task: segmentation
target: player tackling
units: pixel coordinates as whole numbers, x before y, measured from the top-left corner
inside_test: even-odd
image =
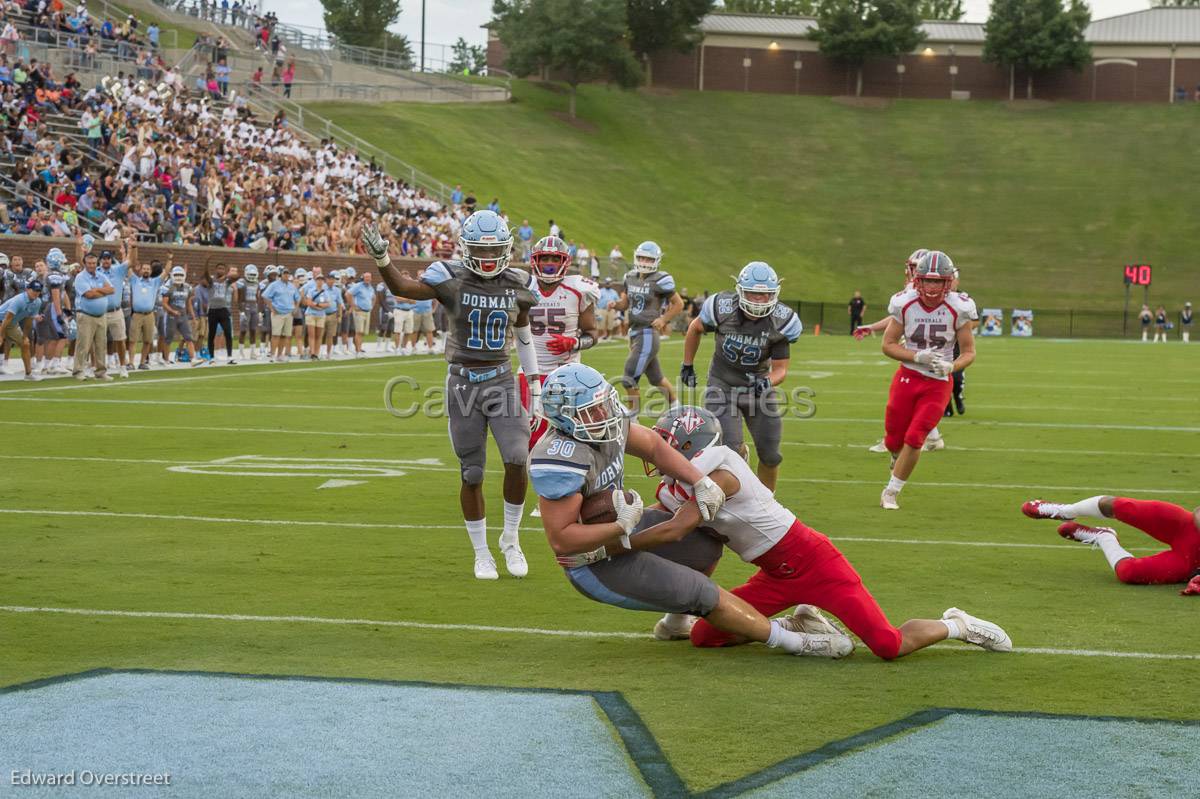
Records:
[[[921,256],[914,270],[913,286],[892,296],[889,305],[889,321],[883,337],[882,353],[901,363],[891,382],[885,416],[885,446],[892,456],[892,474],[880,497],[881,508],[899,510],[898,497],[916,466],[927,436],[942,417],[951,394],[951,374],[970,365],[976,357],[971,322],[978,318],[974,302],[965,295],[949,290],[955,274],[954,265],[945,253],[932,249]],[[961,352],[957,358],[952,356],[956,344]]]
[[[1182,593],[1186,595],[1200,595],[1200,506],[1192,510],[1170,503],[1101,495],[1066,504],[1034,500],[1023,503],[1022,512],[1031,518],[1063,520],[1057,531],[1062,537],[1100,549],[1118,580],[1127,584],[1146,585],[1188,583]],[[1146,557],[1135,557],[1122,547],[1113,528],[1085,526],[1073,520],[1081,516],[1100,518],[1114,518],[1140,530],[1168,546],[1168,550]]]
[[[527,482],[529,419],[521,405],[507,350],[511,330],[521,367],[529,378],[534,404],[540,387],[538,367],[529,320],[530,309],[537,303],[526,272],[508,267],[513,239],[505,221],[489,209],[473,213],[463,224],[460,237],[463,259],[433,262],[417,280],[391,266],[388,243],[373,224],[363,228],[362,242],[379,267],[382,278],[394,295],[415,300],[438,299],[451,321],[445,355],[449,365],[446,383],[446,409],[451,442],[461,468],[460,502],[469,538],[475,552],[474,574],[477,579],[498,579],[496,565],[488,546],[483,486],[488,428],[496,440],[504,466],[504,527],[499,542],[510,575],[524,578],[529,568],[519,544],[519,526],[523,516]]]

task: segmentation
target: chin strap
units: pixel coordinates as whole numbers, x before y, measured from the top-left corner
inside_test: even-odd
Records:
[[[524,327],[514,327],[514,333],[518,358],[522,371],[530,378],[539,374],[536,350],[533,343],[533,338],[530,327],[527,323]]]

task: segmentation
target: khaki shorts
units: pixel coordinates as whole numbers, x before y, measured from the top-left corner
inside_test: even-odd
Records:
[[[369,325],[370,312],[366,311],[354,310],[353,315],[355,333],[359,335],[365,334],[368,329]]]
[[[5,330],[4,340],[0,344],[7,343],[19,348],[21,346],[24,336],[22,327],[24,323],[19,323],[12,321]]]
[[[617,327],[616,311],[610,308],[605,309],[596,309],[595,317],[599,328],[606,331]]]
[[[291,311],[284,313],[271,312],[271,335],[279,337],[287,337],[291,335],[293,323],[293,316]]]
[[[434,320],[432,312],[413,313],[413,332],[422,334],[435,332]]]
[[[125,341],[127,337],[125,319],[122,309],[117,309],[106,312],[105,317],[108,338],[112,341]]]
[[[400,335],[407,335],[413,333],[414,315],[411,310],[405,310],[397,309],[393,311],[394,325],[394,333]]]
[[[340,321],[337,314],[327,314],[325,318],[325,331],[327,335],[336,334]]]
[[[310,314],[305,314],[304,321],[305,327],[324,328],[325,322],[325,316],[317,316]]]
[[[134,345],[145,343],[153,343],[155,334],[155,316],[154,312],[134,312],[132,316],[131,325],[130,336]]]

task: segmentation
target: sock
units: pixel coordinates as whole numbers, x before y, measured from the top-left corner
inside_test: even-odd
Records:
[[[1096,518],[1105,518],[1099,507],[1099,503],[1103,495],[1088,498],[1072,504],[1068,504],[1063,506],[1065,512],[1071,514],[1070,518],[1074,518],[1080,516],[1086,516]]]
[[[961,639],[963,631],[958,621],[954,619],[942,619],[941,622],[946,626],[949,639]]]
[[[514,504],[504,501],[504,529],[499,541],[502,547],[519,545],[519,527],[524,515],[524,503]]]
[[[465,520],[468,535],[477,557],[482,558],[492,558],[487,544],[486,531],[487,526],[486,519],[481,519],[477,520]]]
[[[1118,562],[1126,558],[1133,557],[1130,553],[1121,546],[1116,536],[1110,533],[1104,533],[1096,536],[1094,544],[1099,547],[1105,556],[1107,561],[1111,568],[1115,569]]]
[[[902,490],[906,483],[906,481],[898,478],[893,475],[890,478],[887,486],[887,490],[894,493],[898,493]]]
[[[935,441],[941,438],[940,431],[936,425],[927,435],[927,440],[931,441]]]

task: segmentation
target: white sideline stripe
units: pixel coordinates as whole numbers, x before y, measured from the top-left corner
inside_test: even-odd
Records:
[[[188,515],[175,515],[102,511],[80,511],[0,508],[0,514],[63,516],[119,518],[238,524],[252,524],[274,526],[287,526],[291,525],[367,529],[429,530],[463,530],[462,524],[409,524],[326,521],[308,520],[253,519]],[[831,540],[852,542],[915,545],[1053,549],[1066,552],[1071,551],[1082,552],[1089,548],[1062,544],[1044,544],[1036,543],[909,539],[878,538],[845,536],[830,536]],[[543,528],[538,526],[521,526],[523,532],[543,532]],[[1130,551],[1159,552],[1161,548],[1129,548]]]
[[[1140,431],[1190,432],[1200,432],[1200,427],[1178,426],[1131,425],[1087,423],[1017,422],[973,419],[962,423],[968,426],[988,426],[1026,428],[1067,429],[1078,429],[1093,430],[1098,429]],[[783,417],[785,421],[804,423],[828,423],[871,424],[882,428],[883,422],[882,413],[876,418],[836,418],[814,417],[805,419],[788,416]]]
[[[1200,458],[1200,453],[1184,453],[1131,451],[1121,450],[1117,451],[1101,450],[992,447],[968,447],[947,445],[947,450],[971,452],[1018,453],[1040,454],[1088,455],[1185,458]],[[824,443],[797,441],[782,441],[782,445],[816,448],[842,448],[866,450],[870,444],[864,443],[846,444]]]
[[[107,610],[96,609],[19,606],[0,606],[0,612],[34,614],[55,614],[83,616],[181,620],[204,620],[242,622],[319,624],[323,625],[387,627],[444,631],[465,631],[593,639],[628,639],[651,640],[652,636],[644,632],[568,630],[541,628],[421,622],[401,620],[380,620],[336,618],[293,615],[283,616],[152,611]],[[1155,653],[1029,647],[1014,649],[1014,654],[1027,654],[1061,656],[1104,657],[1163,660],[1200,660],[1200,654],[1166,653]],[[966,647],[956,647],[953,651],[971,651]]]
[[[366,363],[347,361],[341,364],[302,368],[253,371],[236,369],[215,374],[206,372],[187,377],[155,378],[137,378],[130,380],[115,380],[111,382],[92,380],[81,383],[65,382],[61,385],[55,385],[5,390],[1,393],[24,393],[105,388],[109,389],[183,382],[192,382],[239,378],[289,375],[294,376],[334,370],[345,370],[367,368],[378,368],[403,364],[428,363],[440,361],[445,362],[443,357],[433,357],[392,362],[382,355]],[[287,364],[275,364],[282,367]],[[299,366],[300,362],[293,364]]]
[[[1100,490],[1095,486],[1076,486],[1021,484],[973,483],[963,482],[937,482],[920,480],[914,484],[917,486],[989,489],[996,490],[1023,490],[1040,492],[1057,491],[1079,491],[1113,495],[1132,496],[1138,494],[1200,494],[1200,489],[1192,488],[1168,489],[1146,488],[1112,488],[1107,491]],[[778,481],[821,484],[858,485],[885,485],[878,479],[872,480],[786,477],[778,477]]]
[[[243,427],[157,425],[111,424],[86,424],[82,423],[25,421],[4,420],[4,426],[18,425],[34,427],[73,428],[140,430],[167,430],[205,432],[267,433],[303,436],[318,435],[360,437],[394,437],[398,438],[423,437],[446,438],[446,432],[375,432],[286,429]]]

